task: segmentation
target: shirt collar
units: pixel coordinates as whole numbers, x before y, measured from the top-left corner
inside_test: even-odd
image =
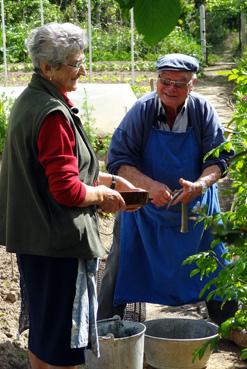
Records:
[[[69,107],[73,107],[74,105],[70,99],[68,98],[67,93],[64,93],[63,96],[66,102]]]
[[[162,103],[160,98],[158,96],[158,116],[164,115],[165,117],[166,115],[165,109]],[[182,107],[182,108],[179,113],[181,116],[187,109],[188,101],[188,97],[187,97]]]

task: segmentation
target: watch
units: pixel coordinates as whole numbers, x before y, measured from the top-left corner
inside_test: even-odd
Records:
[[[112,180],[110,188],[113,189],[115,189],[116,185],[116,179],[115,175],[112,175]]]

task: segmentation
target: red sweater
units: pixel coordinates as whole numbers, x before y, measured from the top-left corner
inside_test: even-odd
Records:
[[[75,142],[74,134],[69,122],[67,121],[62,113],[57,111],[50,114],[46,117],[40,129],[38,140],[38,159],[43,168],[48,179],[49,190],[55,200],[59,203],[70,207],[77,206],[84,201],[86,193],[86,188],[79,178],[79,173],[77,159],[74,154]],[[69,105],[72,106],[71,102],[65,97]]]

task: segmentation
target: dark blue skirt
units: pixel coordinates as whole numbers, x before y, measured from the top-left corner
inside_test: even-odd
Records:
[[[84,348],[74,349],[70,348],[72,321],[72,311],[76,288],[76,284],[78,261],[76,258],[54,258],[41,256],[27,255],[18,255],[18,263],[22,273],[26,289],[29,308],[29,317],[30,323],[28,349],[41,360],[52,365],[63,366],[71,366],[85,363]]]

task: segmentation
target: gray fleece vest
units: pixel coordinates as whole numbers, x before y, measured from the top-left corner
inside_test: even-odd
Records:
[[[74,207],[72,208],[58,204],[52,197],[48,189],[48,183],[42,167],[38,161],[37,141],[39,130],[44,119],[48,114],[54,111],[61,111],[66,117],[74,131],[76,144],[75,153],[78,161],[80,180],[91,186],[98,177],[98,161],[84,133],[80,120],[67,105],[64,99],[58,92],[53,85],[35,73],[29,85],[17,99],[11,113],[3,157],[0,178],[0,244],[6,246],[7,251],[23,254],[29,254],[60,257],[81,257],[85,259],[104,255],[105,253],[100,241],[96,208],[92,206],[85,208]]]

